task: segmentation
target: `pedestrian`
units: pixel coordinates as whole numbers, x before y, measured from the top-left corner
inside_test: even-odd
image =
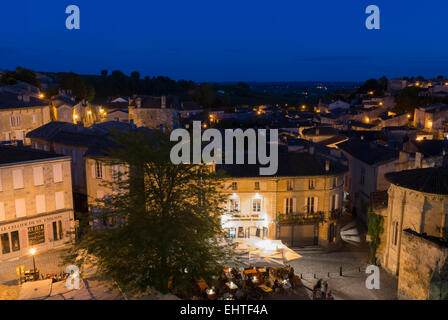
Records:
[[[321,288],[322,298],[323,299],[325,300],[327,296],[328,286],[328,285],[327,281],[323,281]]]

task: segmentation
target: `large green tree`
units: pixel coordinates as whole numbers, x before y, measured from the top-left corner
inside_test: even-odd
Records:
[[[106,150],[109,165],[116,165],[129,168],[116,175],[115,183],[105,183],[115,191],[102,199],[97,199],[99,206],[92,217],[100,221],[114,221],[118,223],[112,227],[89,230],[71,250],[69,259],[78,258],[77,263],[95,262],[98,275],[113,281],[124,291],[141,294],[153,289],[165,294],[169,289],[169,282],[174,289],[189,287],[194,279],[204,278],[207,282],[221,272],[225,261],[229,260],[231,253],[230,247],[222,244],[223,232],[221,226],[221,217],[223,197],[218,191],[222,179],[206,165],[172,164],[169,156],[172,144],[166,135],[150,133],[146,130],[132,130],[126,133],[116,134],[113,143],[114,147]]]
[[[60,88],[64,89],[68,89],[72,90],[73,95],[80,99],[84,99],[88,101],[92,101],[95,96],[95,91],[93,87],[86,84],[82,78],[78,74],[71,72],[65,73],[60,74],[59,80]]]

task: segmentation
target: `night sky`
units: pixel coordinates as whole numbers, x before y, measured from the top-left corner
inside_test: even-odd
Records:
[[[242,0],[144,0],[111,1],[99,0],[66,1],[62,0],[16,0],[0,2],[0,69],[11,69],[18,65],[40,71],[72,71],[85,74],[99,74],[102,69],[121,70],[126,73],[136,70],[144,76],[165,75],[175,79],[189,79],[197,81],[305,81],[309,80],[336,81],[356,81],[384,75],[391,77],[406,75],[432,77],[440,75],[448,76],[448,0],[409,1],[395,0],[286,1]],[[81,29],[73,31],[65,29],[65,7],[71,4],[79,5],[81,12]],[[365,8],[371,4],[379,5],[381,12],[381,30],[366,30],[365,25]]]

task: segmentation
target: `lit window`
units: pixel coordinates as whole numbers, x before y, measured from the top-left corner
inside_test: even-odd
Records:
[[[237,199],[230,199],[229,202],[229,210],[232,212],[239,212],[239,208],[240,208],[239,204],[239,200]]]
[[[309,189],[314,189],[315,187],[315,183],[314,179],[310,179],[309,182]]]
[[[252,205],[253,211],[254,212],[260,212],[261,210],[261,199],[253,199]]]
[[[95,174],[97,179],[101,179],[103,178],[102,171],[102,164],[100,162],[96,161],[95,164]]]

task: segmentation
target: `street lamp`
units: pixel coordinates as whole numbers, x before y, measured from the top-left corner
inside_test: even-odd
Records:
[[[32,254],[33,260],[33,273],[37,272],[36,271],[35,258],[34,256],[36,252],[36,249],[35,248],[31,248],[30,251],[31,256]]]

